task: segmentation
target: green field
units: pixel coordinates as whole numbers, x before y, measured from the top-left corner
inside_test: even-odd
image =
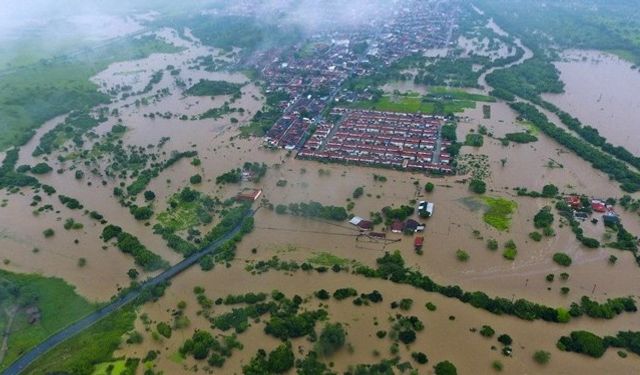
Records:
[[[119,375],[126,370],[126,360],[122,359],[123,360],[118,360],[110,362],[101,363],[95,366],[95,370],[93,371],[92,375]]]
[[[509,229],[511,224],[512,215],[517,207],[516,202],[504,198],[496,197],[482,197],[483,203],[488,206],[483,216],[483,220],[489,225],[501,231]]]
[[[90,375],[101,369],[104,364],[113,361],[113,353],[121,343],[123,335],[133,329],[136,313],[132,307],[127,307],[112,314],[76,336],[67,341],[62,345],[56,347],[42,356],[27,369],[23,374],[32,374],[67,373],[79,375]]]
[[[383,111],[396,112],[438,114],[446,114],[463,112],[466,109],[476,107],[476,102],[492,102],[496,100],[491,97],[477,94],[473,94],[457,89],[452,89],[441,87],[432,87],[427,95],[421,97],[418,93],[394,94],[385,95],[374,101],[368,101],[354,103],[353,107]]]
[[[75,293],[74,288],[61,279],[55,278],[49,278],[33,274],[16,274],[5,271],[0,271],[0,307],[3,311],[0,315],[0,326],[4,327],[7,318],[3,309],[18,306],[19,310],[12,325],[12,333],[9,338],[6,356],[0,365],[0,371],[16,359],[19,355],[42,341],[49,336],[82,317],[87,315],[98,307],[94,304],[90,303],[82,297]],[[25,312],[26,309],[33,306],[38,307],[41,316],[40,320],[33,324],[28,324],[28,316]]]

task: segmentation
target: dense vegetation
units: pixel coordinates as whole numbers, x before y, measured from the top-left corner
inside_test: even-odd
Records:
[[[311,201],[308,203],[291,203],[287,206],[281,205],[276,206],[276,213],[283,214],[287,213],[296,216],[326,219],[324,220],[345,221],[348,217],[348,213],[344,207],[332,206],[325,206],[317,202]]]
[[[588,331],[574,331],[568,336],[562,336],[557,343],[558,348],[565,351],[581,353],[593,357],[598,358],[602,356],[609,347],[620,348],[626,349],[640,356],[640,332],[624,331],[620,331],[614,336],[606,336],[602,338]]]
[[[168,263],[159,256],[146,248],[138,239],[138,238],[122,230],[122,228],[114,225],[108,225],[103,229],[102,236],[103,242],[107,242],[114,238],[117,240],[116,245],[123,253],[130,254],[134,257],[136,263],[148,271],[153,271],[158,269],[167,267]]]
[[[499,315],[512,315],[525,320],[532,320],[541,319],[546,321],[563,323],[569,321],[572,317],[577,317],[583,314],[594,318],[609,319],[623,312],[633,312],[637,311],[635,300],[630,297],[621,297],[607,300],[604,304],[592,301],[586,296],[581,299],[580,303],[573,303],[570,310],[563,308],[553,308],[528,301],[524,299],[511,300],[499,297],[492,298],[480,291],[472,292],[466,292],[457,285],[441,286],[428,277],[407,267],[400,253],[396,251],[392,253],[387,253],[382,257],[376,260],[377,267],[375,269],[365,266],[360,266],[355,269],[355,273],[366,277],[386,279],[396,283],[411,285],[429,292],[436,292],[448,297],[458,299],[463,302]]]
[[[192,86],[187,90],[186,89],[186,94],[194,96],[207,96],[230,95],[239,94],[242,84],[238,84],[225,81],[211,81],[202,79],[197,83]]]

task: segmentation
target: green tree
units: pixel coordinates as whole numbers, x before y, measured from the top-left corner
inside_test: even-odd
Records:
[[[484,194],[486,191],[486,184],[484,181],[477,179],[472,179],[469,185],[469,189],[473,192],[477,194]]]
[[[267,366],[270,373],[285,373],[294,366],[294,362],[295,358],[293,353],[292,348],[291,342],[287,341],[279,346],[270,353],[269,354],[267,362]]]
[[[190,183],[193,184],[200,184],[202,181],[202,176],[198,174],[197,174],[190,177]]]
[[[548,184],[543,187],[542,191],[542,195],[543,197],[552,198],[558,195],[559,190],[558,189],[555,185],[551,184]]]
[[[457,375],[457,370],[455,366],[452,362],[446,361],[442,361],[444,362],[440,362],[434,367],[435,373],[437,375]]]
[[[343,326],[339,323],[331,324],[333,323],[327,323],[320,334],[315,349],[322,356],[330,356],[344,346],[346,339],[346,334]]]
[[[154,192],[152,191],[148,190],[144,192],[144,197],[146,201],[150,201],[154,200],[156,196]]]

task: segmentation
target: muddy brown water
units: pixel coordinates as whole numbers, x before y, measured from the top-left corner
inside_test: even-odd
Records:
[[[626,314],[606,322],[582,318],[565,325],[523,321],[510,317],[496,316],[456,301],[413,288],[341,273],[287,275],[274,271],[254,276],[244,270],[246,262],[278,255],[281,259],[303,261],[322,250],[370,265],[386,251],[399,249],[408,263],[442,284],[457,284],[468,290],[480,290],[507,298],[523,298],[555,306],[565,306],[586,294],[596,299],[639,294],[640,270],[629,253],[606,249],[588,250],[578,246],[568,226],[561,227],[556,214],[556,236],[535,244],[527,236],[533,230],[532,217],[548,200],[516,197],[512,189],[516,185],[538,190],[547,183],[554,183],[564,192],[580,192],[600,197],[619,196],[623,193],[609,179],[544,135],[535,144],[502,146],[499,141],[485,137],[485,145],[479,149],[463,147],[462,154],[487,154],[490,162],[489,195],[513,199],[518,205],[509,230],[502,232],[488,226],[482,219],[482,211],[472,211],[460,201],[470,195],[461,175],[432,179],[420,174],[297,160],[280,151],[265,150],[259,139],[243,140],[235,138],[237,125],[231,124],[228,116],[218,120],[185,121],[146,118],[143,114],[156,111],[195,115],[222,102],[225,98],[183,98],[167,73],[157,88],[167,87],[173,93],[146,107],[123,106],[136,98],[111,104],[119,109],[124,123],[131,128],[122,139],[127,144],[147,145],[165,136],[171,137],[164,150],[198,150],[202,165],[196,168],[183,160],[165,171],[148,186],[157,194],[156,213],[164,209],[169,196],[188,184],[188,177],[200,172],[205,180],[196,189],[221,199],[231,197],[244,187],[263,187],[265,196],[273,204],[310,201],[345,206],[355,188],[364,185],[365,195],[355,201],[353,214],[365,217],[387,205],[409,204],[412,199],[435,201],[435,215],[427,221],[425,255],[414,254],[412,237],[390,234],[388,238],[401,240],[392,244],[358,242],[352,226],[280,215],[263,208],[256,215],[256,229],[241,242],[231,268],[218,267],[206,274],[196,267],[175,278],[165,297],[140,309],[154,320],[169,321],[169,311],[181,300],[187,301],[191,328],[174,332],[171,339],[156,343],[146,332],[143,345],[125,345],[116,353],[141,357],[151,349],[162,350],[156,365],[167,373],[185,373],[195,362],[189,359],[181,365],[170,358],[195,328],[208,328],[208,323],[196,314],[198,307],[192,292],[194,285],[205,286],[209,297],[278,289],[290,296],[297,294],[307,296],[321,287],[331,291],[349,285],[363,292],[379,289],[386,301],[379,305],[358,308],[349,301],[329,302],[330,320],[347,323],[353,353],[344,350],[332,357],[336,370],[344,371],[350,364],[377,361],[374,349],[387,359],[390,341],[376,339],[375,330],[388,328],[389,302],[406,297],[416,300],[411,314],[418,315],[427,326],[410,348],[400,348],[403,359],[409,360],[411,351],[425,351],[431,360],[419,373],[430,373],[433,364],[446,359],[453,361],[462,373],[490,373],[491,360],[500,359],[505,365],[505,373],[634,373],[640,357],[619,358],[612,349],[599,360],[555,350],[556,339],[572,330],[585,329],[601,334],[640,329],[636,314]],[[78,292],[92,300],[106,300],[128,282],[126,271],[134,265],[132,259],[111,246],[105,251],[98,237],[102,227],[80,212],[62,208],[57,199],[44,196],[44,203],[52,203],[61,213],[47,212],[34,218],[30,205],[32,193],[25,189],[22,195],[0,195],[9,201],[0,211],[0,258],[10,261],[1,267],[17,272],[34,272],[61,277],[78,287]],[[102,212],[108,220],[137,235],[145,245],[171,262],[181,259],[148,227],[136,221],[112,196],[113,181],[104,186],[88,172],[84,181],[76,181],[69,170],[61,175],[54,173],[41,178],[64,194],[77,198],[91,210]],[[187,61],[201,53],[199,45],[188,46],[182,57],[155,55],[143,60],[111,66],[97,78],[110,86],[136,74],[143,86],[152,72],[169,64],[182,67],[185,77],[212,77],[243,83],[243,76],[186,70]],[[483,119],[481,106],[463,112],[470,119],[457,125],[459,139],[482,123],[498,138],[506,133],[525,130],[505,103],[492,103],[492,119]],[[239,338],[246,348],[229,359],[222,373],[239,373],[258,348],[273,349],[279,342],[264,335],[258,323]],[[271,167],[262,182],[219,187],[211,180],[226,171],[248,161],[264,162]],[[505,358],[490,346],[499,344],[468,330],[486,324],[514,337],[514,358]],[[243,97],[235,105],[248,109],[244,117],[236,116],[243,122],[260,108],[263,100],[256,85],[246,85]],[[519,255],[514,262],[502,259],[501,249],[494,253],[486,249],[485,240],[494,237],[501,244],[512,238],[518,246]],[[569,253],[575,262],[568,269],[558,267],[550,258],[557,250]],[[552,352],[552,361],[543,369],[530,358],[540,348]],[[640,233],[640,224],[636,214],[621,213],[626,227],[634,233]],[[22,149],[20,163],[32,164],[41,160],[30,156],[35,144],[34,140]],[[70,216],[86,225],[81,231],[65,231],[61,225]],[[601,238],[605,233],[602,223],[594,226],[588,222],[582,225],[590,236]],[[465,249],[472,257],[461,264],[455,257],[456,249]],[[428,180],[436,184],[435,192],[426,195],[422,187]],[[108,131],[117,119],[111,119],[96,130],[100,134]],[[56,229],[55,237],[45,240],[41,232],[48,227]],[[551,170],[546,165],[550,157],[565,166]],[[312,344],[296,339],[294,346],[309,350]],[[432,314],[423,307],[430,300],[439,308]],[[39,135],[61,120],[56,118],[37,131]],[[388,177],[387,183],[374,182],[373,173]],[[607,263],[609,253],[620,258],[614,267]],[[557,275],[565,270],[572,276],[562,283]],[[556,273],[556,280],[549,284],[544,278],[547,273]],[[567,297],[560,294],[562,285],[572,288]],[[60,166],[55,153],[50,158],[55,170]],[[78,268],[77,259],[87,258],[87,266]],[[306,306],[313,309],[319,302],[312,299]],[[275,185],[280,179],[288,182],[284,188]],[[146,73],[117,74],[141,69]],[[483,239],[474,238],[473,231],[478,230]],[[215,307],[216,314],[227,308]],[[138,320],[136,329],[144,331]],[[500,158],[508,159],[501,167]]]
[[[544,98],[580,119],[583,123],[594,127],[613,144],[623,146],[636,155],[640,154],[640,135],[638,121],[640,117],[640,73],[636,70],[631,69],[632,64],[616,56],[598,51],[571,50],[562,55],[562,61],[554,63],[560,72],[560,78],[565,84],[565,92],[561,94],[545,94]]]

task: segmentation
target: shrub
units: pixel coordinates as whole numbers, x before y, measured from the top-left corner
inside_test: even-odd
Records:
[[[555,185],[551,184],[548,184],[543,187],[542,191],[542,195],[543,197],[552,198],[558,195],[559,190],[558,189]]]
[[[485,325],[483,325],[480,331],[480,334],[485,337],[493,337],[494,333],[495,335],[495,331],[491,326]]]
[[[473,192],[477,194],[484,194],[486,191],[486,184],[484,181],[477,179],[472,179],[469,185],[469,189]]]
[[[568,336],[561,337],[557,345],[560,350],[582,353],[595,358],[600,358],[605,353],[606,349],[605,343],[599,336],[587,331],[574,331]]]
[[[54,236],[55,232],[53,229],[49,228],[47,230],[46,228],[43,232],[44,237],[47,238]]]
[[[333,293],[333,297],[338,300],[342,300],[351,297],[357,296],[358,294],[356,290],[352,288],[340,288],[342,289],[338,289]]]
[[[405,330],[398,333],[398,339],[403,343],[407,345],[414,342],[416,338],[416,334],[415,331],[411,330]]]
[[[158,332],[158,333],[167,338],[170,338],[172,333],[171,326],[168,324],[164,322],[161,322],[156,325],[156,328]]]
[[[150,201],[154,200],[156,196],[154,192],[152,191],[148,190],[144,192],[144,197],[146,201]]]
[[[483,144],[483,135],[479,134],[470,133],[465,136],[465,145],[473,147],[481,147]]]
[[[562,266],[567,267],[571,265],[572,261],[571,257],[564,253],[558,252],[553,255],[553,261]]]
[[[317,298],[321,300],[328,300],[330,297],[330,295],[325,289],[321,289],[317,291],[314,294],[316,297]]]
[[[608,261],[610,264],[614,264],[616,263],[618,258],[614,255],[610,255],[608,259]]]
[[[399,303],[399,308],[404,311],[406,311],[410,310],[413,304],[413,300],[408,298],[403,298]]]
[[[489,239],[487,242],[487,248],[490,250],[494,251],[498,249],[498,241],[494,239]]]
[[[518,249],[514,247],[507,247],[502,253],[502,255],[505,259],[512,260],[516,259],[516,257],[518,254]]]
[[[358,187],[353,191],[352,196],[355,199],[359,198],[364,194],[364,190],[363,187]]]
[[[434,367],[435,373],[437,375],[457,375],[457,370],[455,366],[451,362],[447,361],[442,361],[444,362],[440,362]]]
[[[585,237],[581,237],[583,238],[579,241],[586,247],[589,248],[596,248],[600,247],[600,242],[597,240],[593,238]]]
[[[31,173],[36,174],[45,174],[50,172],[54,169],[47,164],[48,163],[41,162],[31,168]]]
[[[546,364],[549,362],[551,355],[549,352],[542,350],[537,350],[533,355],[533,360],[539,364]]]
[[[425,353],[419,352],[413,352],[411,355],[412,357],[417,363],[421,364],[425,364],[428,362],[428,358]]]
[[[459,261],[464,262],[468,261],[470,257],[470,255],[465,251],[461,249],[458,249],[456,252],[456,256]]]
[[[202,181],[202,176],[198,174],[197,174],[190,177],[190,183],[193,184],[200,184]]]
[[[512,344],[512,338],[507,334],[503,334],[499,336],[497,340],[504,345],[509,346]]]
[[[431,302],[427,302],[425,305],[426,308],[430,311],[435,311],[437,308],[437,306]]]
[[[551,208],[547,206],[543,208],[534,216],[534,226],[537,228],[543,228],[548,227],[552,224],[554,220],[554,216],[551,212]]]
[[[492,368],[497,371],[500,372],[502,371],[504,367],[501,361],[497,360],[494,360],[492,363]]]
[[[435,186],[433,183],[429,182],[425,184],[425,190],[427,193],[431,193],[434,190]]]
[[[318,338],[318,341],[315,346],[317,352],[321,355],[326,357],[331,355],[343,347],[346,340],[346,334],[343,326],[339,323],[333,324],[329,323],[325,325]]]
[[[543,235],[536,231],[529,233],[529,238],[537,242],[541,241]]]

